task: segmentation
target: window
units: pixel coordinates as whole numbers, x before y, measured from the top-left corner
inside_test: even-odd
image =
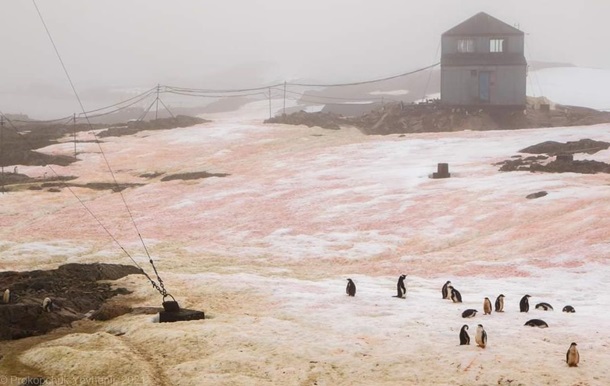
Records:
[[[490,49],[489,51],[493,53],[500,53],[505,51],[505,39],[496,39],[492,38],[491,40],[490,38]]]
[[[458,40],[458,52],[463,53],[470,53],[474,52],[474,40],[472,39],[462,39]]]

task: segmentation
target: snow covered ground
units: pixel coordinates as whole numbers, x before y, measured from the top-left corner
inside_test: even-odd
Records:
[[[578,67],[558,67],[533,71],[528,74],[527,91],[527,95],[532,96],[545,96],[553,102],[561,104],[588,107],[595,109],[610,111],[610,93],[607,92],[610,87],[610,70]]]
[[[251,119],[266,114],[266,104],[246,106],[242,112],[215,116],[215,122],[194,127],[104,139],[103,149],[119,181],[145,184],[122,192],[168,289],[184,307],[206,311],[208,320],[168,324],[153,323],[149,315],[127,315],[108,322],[84,321],[45,337],[2,343],[0,373],[15,384],[24,375],[44,375],[54,384],[265,385],[607,385],[610,378],[610,266],[610,196],[608,175],[500,173],[494,163],[510,158],[522,148],[547,140],[565,141],[586,138],[610,141],[610,125],[532,130],[365,136],[350,127],[339,130],[263,124]],[[131,262],[66,189],[59,193],[28,191],[0,195],[0,270],[48,269],[67,262]],[[144,252],[118,194],[77,188],[73,189],[128,251],[150,272]],[[95,144],[78,143],[81,161],[68,167],[54,167],[59,174],[78,175],[78,183],[111,181]],[[144,278],[131,276],[117,282],[136,292],[116,299],[137,306],[159,306],[161,299]],[[163,182],[140,175],[158,171],[168,174],[197,171],[230,174],[223,178]],[[494,300],[502,292],[506,297],[506,312],[481,315],[484,296]],[[441,299],[440,288],[449,279],[465,298],[462,305]],[[567,368],[564,356],[571,342],[577,342],[582,359],[579,368]],[[452,178],[439,181],[428,178],[439,162],[449,162]],[[489,336],[486,350],[474,346],[475,325],[483,324]],[[397,277],[407,274],[407,299],[394,298]],[[458,332],[463,324],[469,324],[472,346],[459,346]],[[345,295],[346,278],[352,278],[359,289],[354,299]],[[527,319],[544,318],[549,329],[523,327]],[[72,153],[73,143],[49,146],[45,152]],[[42,177],[48,168],[19,166],[19,171]],[[529,314],[519,313],[519,299],[531,294]],[[581,158],[610,162],[609,150]],[[474,319],[462,319],[461,312],[468,307],[481,311]],[[525,195],[544,189],[548,196],[528,201]],[[550,302],[555,311],[534,310],[535,303]],[[567,303],[577,308],[573,315],[560,312]]]

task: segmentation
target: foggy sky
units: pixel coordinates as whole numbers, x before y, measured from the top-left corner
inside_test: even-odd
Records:
[[[479,12],[484,11],[526,32],[526,56],[528,60],[566,62],[587,67],[610,68],[610,51],[606,40],[610,37],[610,1],[603,0],[329,0],[36,0],[77,89],[151,87],[158,83],[192,87],[235,87],[264,85],[269,82],[300,79],[335,82],[369,79],[399,73],[439,61],[438,47],[441,33]],[[31,0],[0,0],[0,39],[2,50],[0,62],[0,111],[14,112],[16,102],[41,92],[70,93],[67,81]]]

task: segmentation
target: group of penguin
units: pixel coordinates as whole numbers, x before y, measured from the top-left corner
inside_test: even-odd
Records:
[[[402,299],[406,298],[406,287],[404,282],[407,276],[403,274],[403,275],[399,276],[397,283],[397,295],[392,297],[402,298]],[[347,278],[346,294],[353,297],[356,293],[356,288],[355,284],[352,279]]]
[[[444,299],[449,299],[456,303],[461,303],[462,299],[461,294],[452,285],[448,280],[443,286],[441,292]],[[566,354],[566,363],[571,367],[577,367],[579,360],[579,353],[576,347],[577,343],[572,342]],[[485,348],[487,344],[487,334],[482,324],[478,324],[475,336],[475,341],[479,347]],[[470,345],[470,338],[467,331],[470,328],[466,324],[462,326],[459,335],[460,345]],[[540,319],[531,319],[526,322],[525,326],[544,328],[548,327],[547,323]],[[527,294],[520,299],[520,312],[529,312],[529,301],[530,295]],[[504,312],[504,295],[500,294],[496,299],[495,304],[495,312]],[[489,298],[485,297],[483,305],[484,314],[489,316],[492,312],[492,305]],[[534,307],[537,309],[547,311],[554,309],[549,303],[541,302]],[[462,314],[462,318],[471,318],[475,316],[478,311],[474,309],[466,309]],[[567,305],[563,308],[563,312],[570,313],[575,313],[574,307]]]
[[[52,312],[54,309],[54,304],[51,298],[47,297],[45,297],[42,302],[42,307],[45,312]],[[11,293],[10,289],[7,289],[3,292],[2,297],[2,304],[9,304],[14,300],[12,296],[11,297]]]
[[[448,299],[455,303],[462,303],[462,297],[460,292],[454,288],[449,280],[442,287],[442,295],[443,299]],[[576,367],[579,362],[579,353],[576,347],[577,343],[572,342],[566,354],[566,363],[571,367]],[[475,342],[480,348],[485,348],[487,344],[487,334],[482,324],[478,324],[475,336]],[[406,275],[402,274],[398,279],[397,286],[397,293],[394,297],[406,299],[406,288],[405,283]],[[469,329],[468,325],[463,325],[459,333],[460,345],[470,345],[470,337],[467,331]],[[547,323],[540,319],[531,319],[524,324],[527,326],[543,328],[549,327]],[[501,294],[495,299],[495,312],[504,312],[504,302],[505,296]],[[356,292],[356,286],[352,279],[347,278],[347,283],[346,292],[348,296],[355,296]],[[529,295],[524,295],[520,301],[520,312],[529,312]],[[487,315],[492,313],[492,305],[490,299],[485,297],[483,306],[484,314]],[[474,309],[466,309],[462,314],[462,318],[471,318],[475,316],[478,311]],[[543,302],[537,304],[534,308],[546,311],[553,310],[553,307],[547,303]],[[574,307],[567,305],[563,308],[563,312],[570,313],[575,313]]]

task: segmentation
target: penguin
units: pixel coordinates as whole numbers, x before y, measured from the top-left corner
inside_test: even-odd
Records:
[[[3,295],[2,299],[3,303],[8,304],[10,303],[10,290],[8,289],[6,289],[3,294]]]
[[[397,284],[397,295],[392,297],[402,298],[406,298],[406,288],[404,282],[406,275],[402,274],[404,275],[399,276]]]
[[[566,361],[569,367],[577,367],[579,362],[579,353],[576,347],[577,345],[576,343],[572,342],[566,354]]]
[[[550,304],[543,302],[536,304],[535,309],[537,309],[547,311],[551,310],[552,312],[553,308]]]
[[[43,300],[42,305],[42,307],[44,311],[48,312],[52,312],[53,308],[53,304],[52,300],[48,297],[47,297]]]
[[[524,326],[536,327],[543,328],[548,328],[548,324],[542,320],[540,319],[531,319],[524,324]]]
[[[504,312],[504,300],[505,296],[502,294],[500,294],[497,298],[495,302],[495,312]]]
[[[490,299],[487,297],[485,297],[483,306],[484,311],[484,315],[490,315],[492,312],[492,305]]]
[[[520,301],[520,312],[526,312],[526,314],[529,310],[529,303],[528,298],[532,297],[529,295],[525,295]]]
[[[462,303],[462,298],[460,292],[451,286],[448,286],[449,291],[450,289],[450,294],[451,300],[455,303]]]
[[[442,289],[442,293],[443,299],[450,299],[450,292],[448,288],[450,285],[451,287],[451,283],[452,282],[448,281],[443,285]]]
[[[469,327],[467,326],[469,325],[463,325],[460,331],[459,335],[460,341],[460,345],[469,345],[470,343],[470,338],[467,331]]]
[[[356,287],[352,279],[347,279],[348,283],[346,289],[346,293],[350,296],[355,296],[356,292]]]
[[[465,318],[472,318],[476,316],[476,314],[478,311],[474,309],[467,309],[462,313],[462,317]]]
[[[486,332],[481,324],[479,324],[476,331],[475,340],[478,346],[484,349],[486,347],[487,341],[487,336]]]
[[[570,305],[566,305],[563,309],[562,311],[568,313],[575,313],[575,308]]]

